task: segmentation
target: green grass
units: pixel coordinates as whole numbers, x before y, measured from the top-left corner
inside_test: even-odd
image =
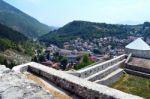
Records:
[[[111,85],[111,87],[122,91],[128,93],[135,95],[137,95],[146,99],[150,99],[150,79],[148,79],[144,78],[131,75],[126,74],[122,76],[118,79],[118,80]]]

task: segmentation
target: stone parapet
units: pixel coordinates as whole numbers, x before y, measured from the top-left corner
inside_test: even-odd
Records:
[[[81,98],[90,99],[143,99],[143,98],[129,94],[119,91],[115,89],[113,89],[103,85],[97,84],[93,82],[88,81],[78,77],[68,74],[65,72],[56,70],[52,68],[48,67],[45,66],[40,64],[35,63],[31,62],[33,63],[28,64],[28,69],[26,69],[30,72],[40,76],[41,77],[43,77],[48,80],[52,82],[58,86],[64,89],[81,97]]]
[[[75,74],[71,73],[72,74],[79,77],[84,78],[89,77],[89,76],[94,74],[107,68],[110,66],[111,66],[119,62],[120,61],[124,60],[126,56],[126,54],[122,54],[124,55],[121,55],[117,57],[107,61],[97,64],[94,65],[90,67],[88,67],[84,69],[76,71]]]

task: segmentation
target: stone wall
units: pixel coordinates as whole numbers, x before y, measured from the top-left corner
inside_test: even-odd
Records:
[[[132,75],[140,76],[141,77],[150,79],[150,74],[142,72],[129,69],[125,69],[125,72]]]
[[[132,95],[119,91],[115,89],[109,88],[109,87],[94,83],[72,75],[68,74],[65,72],[56,70],[49,67],[44,66],[40,64],[35,63],[31,62],[33,63],[28,64],[28,71],[37,75],[39,75],[39,77],[43,77],[48,80],[52,82],[58,86],[64,89],[81,97],[81,98],[88,99],[126,99],[143,99],[143,98],[136,96]]]
[[[95,82],[97,83],[105,85],[109,85],[113,83],[111,82],[113,82],[123,75],[124,74],[124,70],[121,71],[117,73],[118,74],[113,75],[107,79],[99,80]]]
[[[104,70],[92,75],[93,76],[89,76],[88,78],[89,79],[85,78],[90,81],[95,81],[101,79],[105,77],[114,71],[118,69],[124,64],[125,60],[125,59],[121,61],[116,64],[115,64]]]
[[[129,49],[125,49],[127,55],[128,54],[132,53],[133,58],[134,57],[145,58],[150,59],[150,51],[148,50],[143,50]]]
[[[120,61],[122,61],[124,58],[125,60],[126,54],[119,56],[115,58],[102,63],[96,64],[87,68],[80,70],[79,70],[74,73],[70,73],[72,74],[79,77],[84,78],[85,78],[98,72],[107,68],[108,67],[113,65]]]
[[[125,72],[129,74],[138,76],[146,78],[150,78],[150,69],[142,67],[132,65],[128,64],[126,64],[125,68]]]
[[[20,65],[13,67],[13,69],[11,70],[21,73],[27,71],[29,65],[33,63],[27,63],[25,64]]]
[[[148,73],[150,74],[150,69],[142,67],[140,67],[132,65],[127,64],[126,67],[127,69],[131,69],[132,70],[141,72]]]
[[[126,62],[125,60],[125,64],[126,64],[130,61],[132,57],[132,53],[130,53],[127,57]]]

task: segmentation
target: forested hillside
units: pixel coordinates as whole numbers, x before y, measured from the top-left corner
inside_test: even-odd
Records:
[[[1,24],[0,25],[0,36],[1,38],[5,38],[9,39],[13,41],[17,41],[15,42],[21,41],[19,42],[27,40],[27,37],[22,34],[21,33],[11,29],[12,28],[8,28],[8,27]]]
[[[22,34],[21,33],[11,29],[12,28],[8,28],[8,27],[1,24],[0,25],[0,64],[3,64],[9,67],[10,68],[18,64],[26,63],[27,62],[31,61],[31,56],[33,55],[34,51],[33,49],[37,46],[34,42],[30,41],[27,37]]]
[[[72,39],[76,39],[78,37],[82,38],[87,40],[88,39],[90,40],[94,38],[106,37],[108,36],[120,38],[125,38],[130,35],[140,35],[144,37],[149,37],[150,35],[150,23],[148,22],[143,23],[145,24],[135,25],[125,25],[111,24],[101,23],[97,23],[82,21],[75,21],[71,22],[59,29],[51,32],[39,38],[39,40],[48,44],[51,43],[55,44],[59,46],[61,46],[63,43],[68,41]]]
[[[3,50],[7,48],[14,48],[17,46],[18,42],[22,43],[20,42],[25,42],[27,39],[27,37],[20,33],[16,31],[9,28],[8,27],[1,24],[0,25],[0,49]]]
[[[2,0],[0,0],[0,23],[9,27],[23,34],[28,37],[33,38],[37,38],[37,37],[47,33],[53,29],[53,28],[41,23],[37,20],[30,16],[24,13],[18,9],[14,7]]]

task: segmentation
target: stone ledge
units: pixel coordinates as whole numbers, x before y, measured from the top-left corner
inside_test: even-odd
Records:
[[[33,62],[29,64],[28,70],[31,72],[44,77],[50,81],[56,84],[62,88],[67,90],[83,98],[90,99],[122,99],[143,99],[143,98],[122,92],[118,90],[110,88],[106,86],[94,83],[94,82],[87,81],[81,78],[65,73],[66,72],[56,70],[45,66],[40,64],[34,63]]]
[[[126,55],[127,54],[122,54],[124,55],[121,55],[117,57],[107,61],[97,64],[93,65],[95,66],[88,67],[84,69],[76,71],[76,72],[70,74],[83,78],[85,78],[98,72],[107,68],[112,65],[116,64],[116,63],[125,59]]]

